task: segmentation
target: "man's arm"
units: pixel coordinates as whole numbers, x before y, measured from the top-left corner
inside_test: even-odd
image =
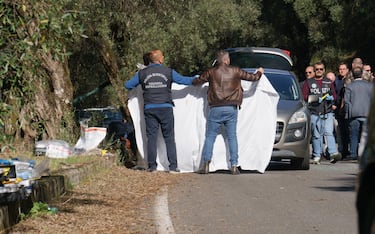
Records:
[[[249,73],[239,68],[238,68],[240,71],[240,77],[242,80],[253,81],[258,81],[261,77],[264,72],[264,69],[261,67],[257,69],[256,73],[252,74],[254,73]]]
[[[192,81],[194,77],[187,76],[183,76],[178,73],[174,70],[172,70],[172,78],[173,82],[180,84],[188,85],[192,85]]]
[[[334,100],[338,99],[337,98],[337,94],[335,88],[334,82],[331,82],[331,87],[330,85],[331,93],[332,97],[333,95]]]
[[[203,72],[199,77],[195,78],[192,82],[193,85],[198,85],[208,82],[209,73],[208,69],[207,71]]]
[[[306,102],[308,101],[309,92],[309,88],[307,79],[306,79],[303,84],[302,91],[303,97]]]
[[[351,93],[352,91],[350,85],[346,87],[344,97],[344,109],[345,117],[347,120],[350,116],[351,117],[350,115],[351,107]]]
[[[130,90],[131,89],[135,88],[139,83],[139,78],[138,71],[132,78],[125,83],[125,88]]]

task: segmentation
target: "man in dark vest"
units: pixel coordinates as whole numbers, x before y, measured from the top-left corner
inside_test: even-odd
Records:
[[[144,108],[144,113],[146,126],[147,144],[147,152],[148,172],[155,172],[157,169],[157,138],[159,127],[160,125],[165,142],[167,153],[167,157],[169,161],[169,173],[178,173],[176,149],[174,129],[174,123],[173,104],[171,88],[173,82],[180,84],[191,85],[193,77],[186,77],[181,75],[174,70],[170,68],[163,66],[164,58],[162,51],[158,50],[154,50],[150,52],[149,56],[151,64],[136,73],[130,80],[126,82],[125,86],[128,90],[137,87],[135,86],[141,85],[143,90]]]
[[[309,96],[312,95],[316,97],[316,100],[308,103],[308,107],[311,113],[312,144],[312,157],[313,155],[312,164],[320,164],[320,159],[323,152],[323,138],[327,145],[327,151],[331,163],[335,163],[342,158],[337,149],[335,138],[333,133],[334,129],[334,110],[336,107],[334,103],[336,95],[333,82],[324,76],[325,72],[325,67],[323,63],[319,62],[314,64],[315,76],[313,79],[307,79],[303,85],[303,89],[302,90],[305,101],[309,102]]]

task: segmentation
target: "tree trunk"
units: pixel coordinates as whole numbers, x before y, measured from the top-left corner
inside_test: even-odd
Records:
[[[106,71],[109,80],[116,92],[122,106],[125,107],[126,113],[123,113],[127,116],[125,117],[130,117],[127,106],[127,95],[126,91],[124,87],[124,83],[120,76],[119,75],[119,70],[117,62],[117,58],[113,52],[113,51],[109,43],[102,39],[97,39],[96,41],[92,41],[100,56],[102,61],[102,63]]]
[[[35,111],[36,111],[38,120],[41,121],[44,126],[43,139],[54,139],[64,137],[60,135],[68,129],[68,131],[72,131],[72,129],[69,125],[73,127],[74,123],[69,122],[74,120],[68,117],[71,116],[72,111],[73,87],[70,78],[69,70],[67,66],[68,62],[60,62],[53,59],[51,54],[42,54],[40,56],[43,63],[42,65],[47,72],[49,80],[45,81],[37,78],[38,83],[36,87],[37,88],[35,98]],[[67,129],[63,129],[63,121],[68,123]]]

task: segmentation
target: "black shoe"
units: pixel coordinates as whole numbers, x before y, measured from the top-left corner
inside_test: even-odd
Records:
[[[205,162],[204,163],[198,170],[197,173],[200,174],[208,174],[209,172],[209,165],[210,161],[207,161]]]
[[[177,168],[173,170],[169,170],[169,173],[172,174],[179,174],[180,172],[181,171]]]
[[[152,168],[148,168],[146,171],[148,172],[155,173],[157,172],[157,170]]]
[[[331,155],[330,156],[330,163],[334,164],[335,163],[340,160],[341,160],[342,157],[340,153],[335,153]]]
[[[230,170],[232,175],[236,175],[240,174],[240,172],[237,166],[231,166]]]

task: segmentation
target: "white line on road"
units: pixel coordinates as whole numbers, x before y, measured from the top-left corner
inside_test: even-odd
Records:
[[[169,213],[168,200],[168,187],[166,186],[161,189],[161,193],[157,195],[155,199],[155,203],[153,209],[154,222],[157,230],[157,233],[164,234],[174,234],[175,232]]]

